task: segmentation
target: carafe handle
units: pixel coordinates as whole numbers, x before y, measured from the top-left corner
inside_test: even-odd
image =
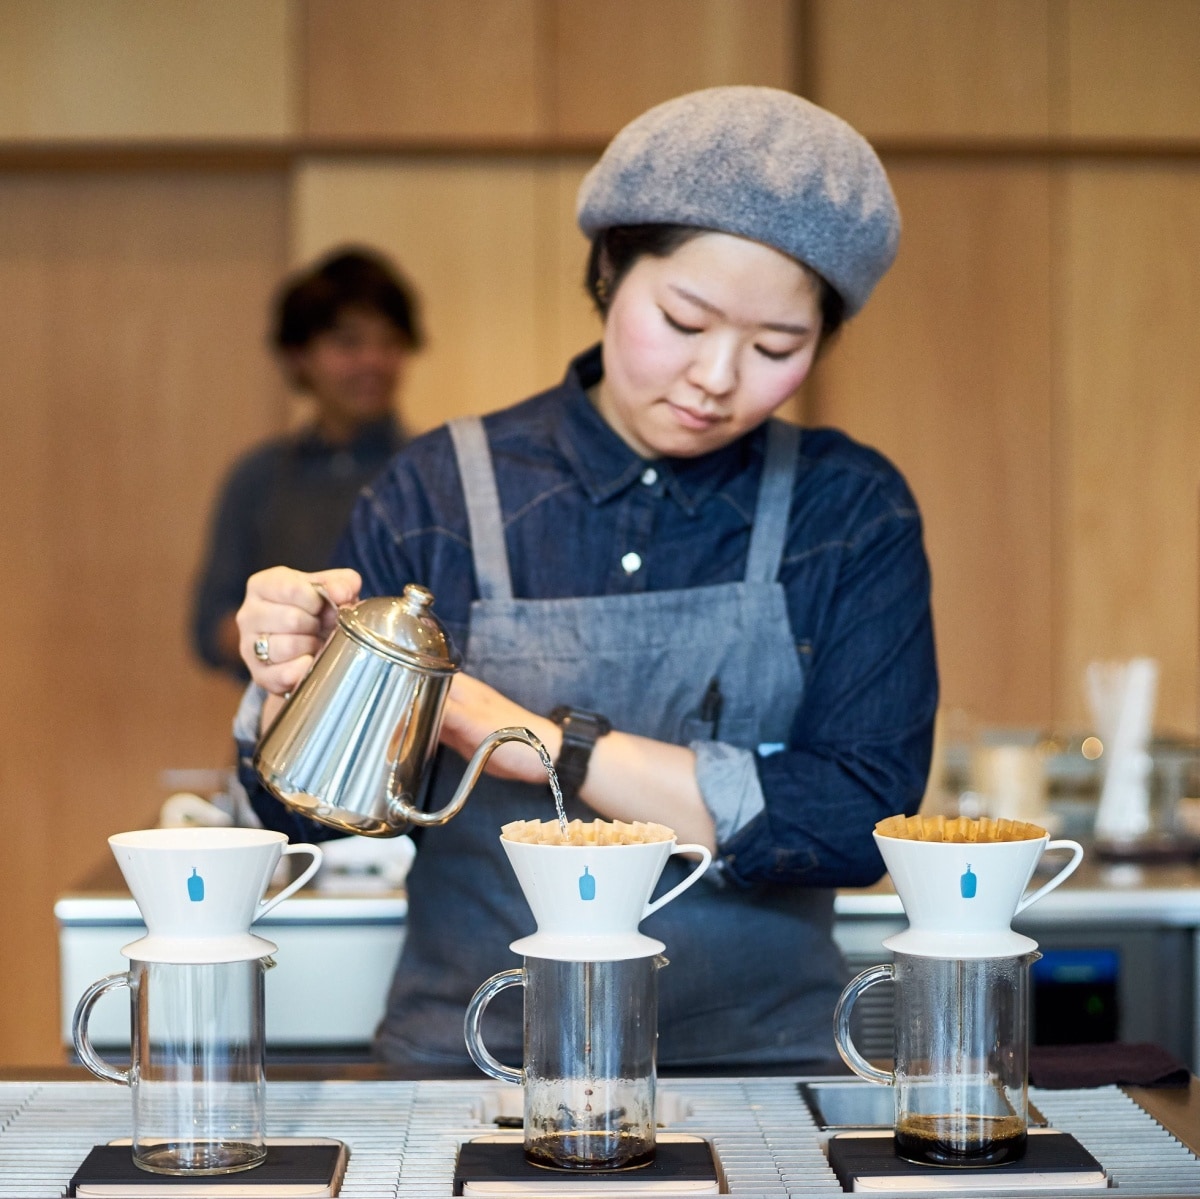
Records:
[[[871,986],[885,980],[895,980],[895,968],[890,962],[871,967],[854,978],[843,991],[836,1006],[834,1016],[835,1043],[841,1057],[848,1067],[865,1080],[878,1084],[891,1086],[895,1084],[895,1074],[877,1069],[863,1057],[851,1040],[850,1023],[851,1010],[861,994]]]
[[[311,856],[311,862],[299,876],[276,894],[260,902],[253,917],[255,922],[278,904],[298,890],[316,873],[323,861],[323,850],[316,845],[307,843],[286,844],[282,849],[281,856],[303,853]]]
[[[698,881],[711,863],[712,853],[703,845],[686,843],[674,846],[671,857],[677,854],[695,854],[700,856],[700,862],[692,872],[673,888],[645,907],[641,918],[643,919],[669,902]]]
[[[1072,851],[1071,860],[1053,877],[1038,889],[1022,898],[1015,909],[1014,915],[1019,914],[1043,896],[1063,883],[1078,867],[1084,855],[1083,847],[1073,839],[1050,840],[1044,848],[1043,853],[1058,849],[1068,849]]]
[[[81,997],[75,1009],[73,1020],[73,1040],[76,1051],[83,1065],[99,1078],[127,1086],[131,1085],[131,1070],[115,1068],[99,1056],[93,1048],[88,1033],[88,1023],[92,1007],[102,995],[117,988],[131,986],[130,976],[127,972],[109,975],[90,984]]]
[[[484,1010],[489,1002],[501,991],[512,986],[524,985],[525,973],[524,968],[516,968],[493,976],[480,986],[469,1003],[464,1023],[464,1036],[468,1052],[474,1063],[486,1074],[500,1081],[524,1085],[524,1071],[503,1065],[493,1057],[483,1044],[481,1034],[481,1023]]]

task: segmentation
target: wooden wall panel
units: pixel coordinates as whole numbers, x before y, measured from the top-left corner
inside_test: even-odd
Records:
[[[552,169],[543,163],[490,159],[371,162],[312,162],[298,173],[294,189],[292,257],[303,260],[346,240],[366,241],[392,255],[413,281],[422,298],[429,337],[427,348],[413,361],[402,401],[407,421],[414,430],[426,430],[454,416],[501,407],[551,382],[542,372],[537,347],[539,283],[542,259],[538,236],[539,188],[542,177]]]
[[[885,452],[905,472],[922,507],[933,573],[935,613],[944,705],[990,723],[1050,724],[1052,717],[1052,483],[1049,252],[1050,216],[1048,173],[1044,168],[910,162],[889,168],[905,221],[898,264],[818,368],[810,420],[838,426]]]
[[[305,131],[330,138],[384,137],[488,139],[530,137],[547,132],[548,120],[543,108],[545,22],[538,19],[543,7],[535,0],[504,0],[500,3],[472,0],[306,0],[304,34],[306,69]]]
[[[568,359],[602,337],[602,323],[583,287],[589,244],[575,222],[575,200],[578,188],[593,159],[566,158],[556,161],[540,180],[538,301],[539,321],[539,359],[543,376],[553,379],[561,377]]]
[[[0,138],[36,139],[199,138],[279,137],[294,132],[293,0],[123,0],[0,0]]]
[[[282,187],[274,177],[142,175],[0,176],[0,281],[7,296],[16,296],[0,329],[0,440],[5,458],[0,478],[0,557],[5,562],[13,613],[0,636],[0,789],[9,804],[6,865],[0,876],[2,959],[11,965],[0,998],[0,1063],[59,1061],[54,898],[107,857],[106,835],[153,821],[166,794],[158,779],[163,768],[223,768],[233,761],[228,729],[239,689],[197,668],[185,643],[190,591],[211,494],[234,452],[278,423],[283,408],[280,388],[262,344],[264,300],[282,267]]]
[[[939,138],[1037,137],[1049,133],[1050,98],[1048,0],[812,0],[807,31],[805,94],[842,116],[868,137]]]
[[[548,8],[553,30],[553,85],[555,132],[568,138],[607,138],[645,109],[678,94],[708,86],[732,84],[756,84],[790,88],[795,80],[796,36],[793,4],[788,0],[555,0]]]
[[[1193,0],[1066,0],[1066,60],[1062,67],[1065,77],[1066,133],[1077,136],[1144,139],[1179,137],[1195,142],[1200,133],[1200,5]]]
[[[1200,339],[1197,335],[1200,289],[1200,172],[1195,165],[1131,164],[1075,167],[1065,181],[1063,254],[1058,264],[1061,301],[1064,441],[1062,530],[1064,641],[1057,665],[1068,712],[1086,721],[1081,675],[1089,659],[1150,655],[1160,662],[1158,726],[1196,737],[1200,606]]]

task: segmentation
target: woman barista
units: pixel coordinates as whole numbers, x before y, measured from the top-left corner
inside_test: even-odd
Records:
[[[928,767],[936,690],[928,575],[916,505],[899,474],[882,457],[832,430],[801,430],[770,418],[804,381],[822,344],[861,306],[894,257],[899,217],[882,167],[866,142],[841,120],[792,94],[741,86],[689,94],[649,110],[616,137],[579,191],[578,222],[593,241],[587,284],[604,321],[603,343],[573,360],[560,386],[485,418],[455,422],[410,444],[359,501],[339,553],[348,568],[307,575],[280,567],[252,577],[238,618],[243,656],[256,678],[237,722],[245,759],[261,721],[304,673],[332,620],[313,584],[316,580],[340,603],[422,582],[466,661],[449,694],[431,805],[446,802],[479,740],[499,726],[525,725],[545,741],[569,786],[569,816],[656,820],[714,849],[715,865],[702,882],[642,926],[665,943],[671,964],[661,977],[659,1061],[665,1066],[753,1068],[831,1058],[831,1015],[844,970],[831,936],[833,886],[870,884],[882,871],[869,832],[880,817],[917,808]],[[480,981],[514,963],[507,945],[534,925],[497,840],[503,822],[553,816],[544,770],[524,746],[498,750],[464,810],[448,825],[424,833],[410,879],[408,933],[376,1049],[415,1076],[473,1073],[462,1042],[463,1009]],[[493,1005],[487,1040],[499,1057],[517,1060],[521,1043],[520,1010]],[[266,822],[307,838],[314,832],[259,790],[254,803]]]

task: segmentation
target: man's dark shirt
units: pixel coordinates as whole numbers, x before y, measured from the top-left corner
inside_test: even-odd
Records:
[[[230,669],[218,654],[217,631],[222,619],[241,605],[249,575],[276,564],[312,572],[330,565],[332,553],[361,489],[378,475],[405,440],[397,422],[391,418],[366,425],[349,445],[332,446],[311,429],[292,436],[275,438],[249,451],[234,464],[223,486],[213,514],[205,560],[195,587],[192,629],[193,644],[198,655],[210,665]],[[238,678],[248,678],[246,671],[238,669]]]

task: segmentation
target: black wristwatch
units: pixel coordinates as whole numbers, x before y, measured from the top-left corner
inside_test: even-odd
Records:
[[[596,741],[611,730],[612,726],[608,718],[593,712],[563,705],[555,708],[548,716],[562,729],[562,745],[554,765],[564,800],[570,800],[577,795],[586,777],[591,754]]]

